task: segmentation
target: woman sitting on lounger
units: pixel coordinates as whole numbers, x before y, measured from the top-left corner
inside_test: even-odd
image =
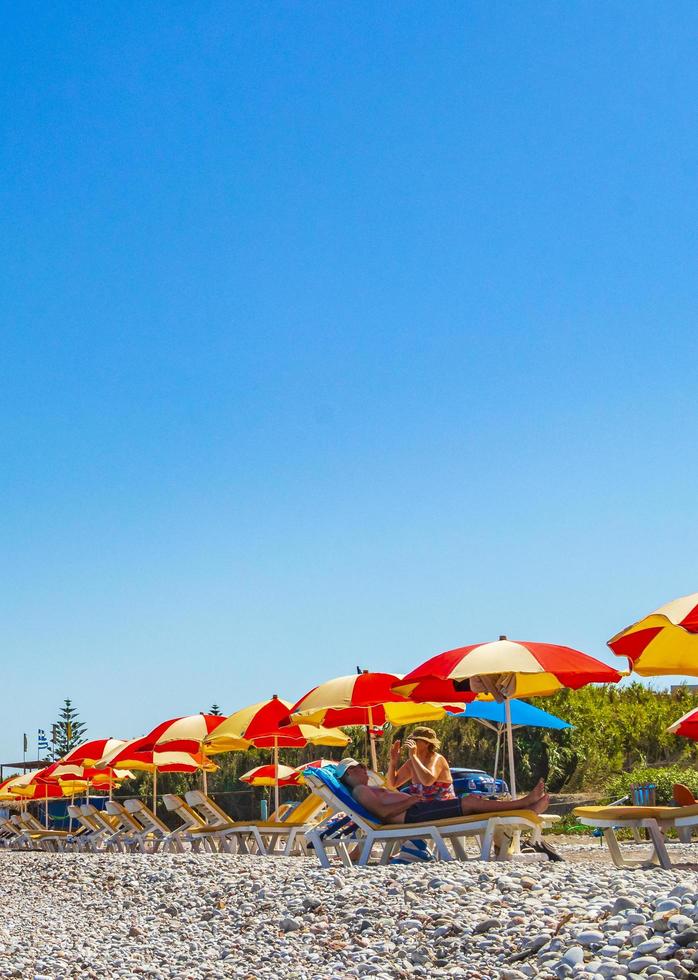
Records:
[[[388,789],[368,786],[368,767],[352,758],[343,759],[336,767],[335,774],[350,790],[355,800],[383,823],[427,823],[442,819],[515,810],[530,810],[536,813],[543,813],[548,808],[549,800],[542,778],[532,792],[522,798],[506,801],[492,801],[473,794],[451,800],[430,800]]]
[[[444,756],[439,753],[440,743],[434,730],[425,726],[418,726],[412,732],[404,746],[409,756],[402,766],[398,767],[400,757],[401,743],[397,739],[391,747],[390,764],[387,776],[387,784],[390,789],[397,789],[406,784],[408,794],[430,800],[452,800],[456,797],[453,787],[453,781],[448,763]]]

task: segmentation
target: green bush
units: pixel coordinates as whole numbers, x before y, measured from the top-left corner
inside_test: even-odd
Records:
[[[659,768],[641,766],[635,767],[629,772],[618,775],[609,781],[605,789],[605,794],[610,801],[629,795],[632,784],[654,784],[656,788],[656,803],[662,805],[671,803],[673,798],[672,788],[675,783],[682,783],[688,787],[698,799],[698,771],[693,768],[687,768],[675,765]]]

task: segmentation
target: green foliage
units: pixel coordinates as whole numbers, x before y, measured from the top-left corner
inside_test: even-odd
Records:
[[[669,725],[696,705],[696,698],[686,686],[672,692],[637,683],[618,686],[587,687],[576,691],[564,690],[553,696],[531,700],[537,706],[570,722],[573,728],[561,731],[532,728],[519,729],[515,733],[515,747],[517,784],[522,788],[530,787],[538,778],[544,777],[553,792],[574,792],[604,790],[612,777],[641,765],[695,767],[698,762],[697,745],[692,741],[666,732]],[[450,717],[433,725],[442,741],[442,752],[452,765],[493,770],[496,735],[475,721]],[[404,738],[407,729],[387,733],[380,757],[385,770],[390,743],[394,737]]]
[[[218,704],[214,703],[208,710],[207,714],[215,716],[222,716],[222,712]]]
[[[73,707],[71,699],[66,698],[60,712],[59,720],[54,725],[54,745],[56,758],[61,758],[66,754],[85,740],[86,736],[86,726],[79,719],[77,710]]]
[[[631,784],[637,784],[644,785],[653,783],[656,787],[656,803],[663,805],[671,803],[673,798],[672,788],[675,783],[681,783],[687,786],[698,799],[698,771],[675,765],[661,768],[642,766],[635,767],[629,772],[620,774],[609,781],[605,789],[605,794],[610,801],[618,799],[630,794]]]

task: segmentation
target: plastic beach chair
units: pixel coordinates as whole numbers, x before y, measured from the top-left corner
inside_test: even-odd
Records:
[[[582,824],[602,831],[614,864],[620,868],[647,868],[659,865],[667,870],[672,866],[665,842],[665,834],[668,829],[674,829],[680,834],[698,826],[698,804],[679,807],[655,806],[593,806],[576,808],[572,813]],[[629,829],[639,837],[640,830],[646,830],[650,840],[650,851],[646,857],[641,859],[630,859],[623,850],[616,835],[617,829]]]
[[[368,864],[374,845],[382,845],[380,864],[388,863],[396,846],[400,847],[405,840],[423,839],[433,843],[435,856],[442,860],[467,860],[463,840],[471,836],[479,841],[479,860],[490,860],[494,843],[498,843],[497,860],[508,860],[514,857],[514,841],[518,833],[526,833],[538,841],[543,823],[535,812],[523,810],[501,811],[495,814],[482,814],[456,817],[427,823],[380,824],[376,817],[357,803],[347,788],[335,776],[334,767],[327,766],[317,770],[306,770],[304,774],[306,781],[325,802],[333,813],[346,812],[357,826],[357,841],[363,846],[357,864]],[[351,865],[346,838],[331,839],[323,838],[323,823],[306,834],[323,867],[329,867],[328,847],[334,847],[345,865]]]
[[[139,799],[130,799],[125,801],[124,805],[126,809],[144,828],[151,836],[153,841],[158,843],[155,846],[165,851],[174,851],[183,852],[184,848],[179,836],[168,828],[156,814]]]
[[[193,833],[208,833],[217,838],[224,849],[239,849],[248,854],[252,845],[261,855],[290,854],[305,850],[305,833],[314,827],[325,804],[323,800],[312,794],[288,811],[281,820],[251,821],[232,821],[216,803],[200,791],[194,789],[185,795],[186,802],[206,821],[207,830]]]
[[[189,841],[194,851],[199,851],[202,847],[207,848],[214,852],[218,850],[217,844],[213,837],[206,834],[207,824],[184,799],[174,794],[163,794],[162,800],[168,811],[174,813],[182,823],[171,833],[184,841]]]
[[[157,850],[161,837],[154,836],[150,828],[145,826],[123,805],[114,800],[106,801],[105,808],[108,814],[116,818],[119,827],[117,840],[127,849],[138,850],[142,852]]]

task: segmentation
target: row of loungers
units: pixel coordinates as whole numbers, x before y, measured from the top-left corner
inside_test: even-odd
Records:
[[[358,850],[358,865],[366,865],[378,848],[380,863],[387,863],[405,841],[420,839],[431,843],[434,856],[442,860],[467,860],[466,839],[474,839],[477,845],[473,858],[506,860],[514,857],[521,834],[537,841],[545,820],[531,811],[506,811],[491,815],[479,815],[418,824],[380,824],[375,817],[359,806],[329,766],[305,774],[312,793],[294,808],[285,808],[267,821],[234,821],[212,800],[199,791],[191,791],[183,798],[169,794],[162,796],[167,809],[179,818],[180,823],[173,831],[140,800],[107,801],[104,812],[89,804],[67,808],[78,829],[74,832],[45,830],[31,814],[16,814],[0,828],[0,843],[15,847],[50,850],[181,851],[186,849],[281,855],[315,853],[323,867],[329,867],[332,853],[346,866],[352,865],[350,851]],[[343,822],[336,819],[339,812],[349,818]]]

